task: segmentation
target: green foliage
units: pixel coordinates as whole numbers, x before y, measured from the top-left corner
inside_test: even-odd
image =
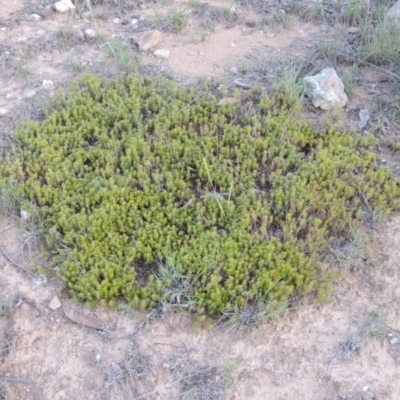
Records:
[[[372,150],[376,142],[373,137],[329,130],[320,134],[291,116],[285,103],[260,96],[259,89],[250,90],[242,102],[219,105],[206,82],[203,88],[185,89],[166,79],[127,77],[112,82],[88,75],[70,88],[66,96],[59,96],[44,122],[28,122],[16,129],[16,146],[3,161],[0,171],[3,178],[13,183],[25,201],[36,205],[53,251],[59,252],[55,262],[67,287],[78,300],[93,304],[99,301],[112,305],[123,298],[135,307],[143,309],[155,307],[160,301],[179,302],[179,297],[196,304],[197,313],[235,312],[262,297],[270,309],[289,300],[293,294],[307,294],[320,285],[323,278],[315,257],[325,249],[332,236],[342,234],[361,221],[365,207],[382,216],[400,205],[400,185],[387,168],[377,168]]]

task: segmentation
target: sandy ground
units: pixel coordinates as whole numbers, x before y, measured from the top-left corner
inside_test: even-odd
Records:
[[[316,305],[308,304],[280,315],[278,319],[262,321],[256,329],[211,323],[211,327],[194,328],[193,321],[182,315],[171,314],[160,320],[124,307],[112,311],[99,308],[90,311],[83,306],[70,303],[56,277],[41,283],[39,276],[29,276],[21,269],[45,260],[34,232],[26,232],[19,218],[3,215],[0,222],[0,245],[3,252],[0,259],[0,399],[214,399],[331,399],[400,399],[400,218],[395,218],[369,232],[370,243],[342,267],[329,304]],[[53,13],[50,1],[0,0],[0,107],[8,112],[0,118],[0,132],[11,132],[14,123],[26,116],[41,117],[41,103],[54,93],[43,88],[43,79],[52,80],[57,90],[85,71],[93,71],[113,77],[124,69],[107,49],[107,41],[120,40],[129,43],[129,37],[134,33],[128,21],[144,15],[144,21],[171,8],[191,10],[187,3],[171,2],[138,7],[92,6],[101,39],[91,41],[79,40],[75,35],[79,30],[94,27],[92,19],[79,16],[84,7],[80,3],[74,15]],[[210,77],[229,83],[237,79],[258,79],[250,71],[263,69],[263,79],[272,82],[278,73],[277,66],[288,61],[288,55],[307,64],[315,40],[330,39],[337,28],[324,22],[306,22],[297,16],[290,16],[281,23],[271,23],[252,10],[242,7],[237,10],[239,23],[233,24],[206,14],[199,16],[189,14],[189,23],[181,33],[163,32],[163,39],[156,49],[168,49],[171,53],[169,60],[157,60],[152,53],[140,54],[132,47],[126,49],[134,63],[141,63],[152,73],[165,73],[179,80]],[[348,106],[344,125],[354,124],[352,117],[360,107],[372,107],[387,91],[381,72],[364,69],[362,82],[355,87]],[[53,311],[49,306],[54,297],[82,312],[83,318],[97,318],[106,330],[101,331],[75,323],[65,316],[62,307]],[[229,9],[233,4],[221,1],[207,3],[213,7]],[[38,22],[29,21],[29,16],[35,12],[42,17]],[[245,25],[247,20],[255,20],[255,28]],[[315,66],[322,66],[325,60],[315,59]],[[7,142],[3,134],[0,144]]]

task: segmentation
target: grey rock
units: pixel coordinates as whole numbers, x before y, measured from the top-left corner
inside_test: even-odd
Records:
[[[179,85],[180,86],[186,87],[187,86],[191,86],[196,84],[200,81],[196,78],[189,78],[185,80],[180,82]]]
[[[374,400],[375,398],[375,397],[374,393],[368,390],[369,391],[362,391],[361,394],[361,400]]]
[[[395,337],[390,340],[390,344],[399,344],[400,342],[400,338],[396,337]]]
[[[357,125],[360,131],[367,125],[370,118],[370,111],[367,109],[361,109],[359,112],[359,120],[357,121]]]
[[[304,78],[304,85],[305,93],[311,100],[314,106],[325,110],[329,110],[339,107],[343,107],[348,103],[348,98],[344,90],[344,85],[334,69],[335,68],[327,67],[318,74],[317,75]]]
[[[255,20],[251,19],[245,21],[245,25],[250,28],[254,28],[256,25],[256,24]]]
[[[37,22],[41,20],[41,16],[37,14],[31,14],[28,18],[28,20],[33,22]]]

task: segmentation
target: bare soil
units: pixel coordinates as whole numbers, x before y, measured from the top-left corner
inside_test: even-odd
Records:
[[[71,304],[58,278],[28,274],[29,266],[46,262],[36,232],[29,230],[16,216],[2,215],[0,223],[0,399],[218,399],[394,399],[400,399],[400,217],[395,217],[365,233],[371,239],[360,254],[355,243],[343,264],[329,303],[320,305],[307,304],[283,313],[274,319],[260,321],[256,328],[211,322],[212,327],[196,326],[188,316],[171,313],[160,319],[121,306],[119,310],[95,309],[90,311],[80,304]],[[298,15],[289,14],[277,21],[248,7],[236,7],[234,21],[224,17],[233,4],[220,0],[209,2],[199,11],[198,4],[185,2],[147,3],[120,1],[92,5],[96,23],[81,14],[85,9],[85,2],[78,2],[75,14],[59,14],[52,11],[50,1],[0,0],[0,107],[8,112],[0,118],[1,146],[16,123],[26,117],[42,119],[43,102],[55,92],[43,89],[42,80],[52,80],[57,90],[87,70],[113,77],[126,70],[110,52],[107,43],[118,40],[128,43],[127,52],[132,61],[151,74],[167,74],[180,81],[190,78],[211,78],[232,86],[238,78],[241,82],[274,84],[283,68],[294,60],[310,70],[323,67],[330,62],[316,51],[321,40],[332,38],[341,28],[327,20],[307,21]],[[346,128],[355,126],[360,108],[379,110],[393,100],[392,87],[384,71],[366,67],[359,71],[350,100],[343,114],[323,113],[310,107],[306,118],[316,125],[324,125],[326,119]],[[130,44],[129,37],[134,34],[130,21],[143,15],[145,29],[157,13],[166,15],[170,9],[188,10],[188,25],[180,32],[163,32],[163,40],[155,49],[170,49],[170,59],[157,60],[151,52],[142,55]],[[97,318],[105,329],[99,330],[73,322],[62,312],[65,304],[83,312],[83,316]],[[80,40],[77,31],[94,27],[102,35],[94,40]],[[49,306],[55,295],[59,298],[63,306],[53,311]],[[383,120],[381,130],[391,136],[391,121]],[[383,149],[377,160],[383,163],[391,162]],[[34,13],[42,16],[39,22],[30,21],[29,16]],[[347,65],[336,65],[340,73],[345,74]]]

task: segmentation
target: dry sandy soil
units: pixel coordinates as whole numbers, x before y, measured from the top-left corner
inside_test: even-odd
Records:
[[[362,243],[362,234],[357,232],[349,246],[329,303],[317,306],[309,304],[282,313],[278,319],[263,320],[254,328],[212,322],[212,328],[201,327],[196,330],[188,317],[172,313],[159,320],[124,307],[117,311],[101,309],[88,310],[82,305],[70,304],[85,319],[96,318],[105,328],[100,330],[75,323],[64,314],[63,308],[69,301],[56,277],[45,281],[25,271],[30,266],[43,261],[36,233],[25,229],[18,217],[2,215],[0,226],[0,399],[218,399],[394,399],[400,398],[400,217],[367,231],[368,243]],[[172,2],[144,4],[135,1],[118,1],[104,5],[93,4],[94,23],[81,1],[74,14],[59,14],[52,11],[50,1],[0,0],[0,107],[8,112],[0,118],[1,144],[5,143],[15,123],[25,117],[41,118],[41,103],[54,92],[42,88],[43,79],[52,80],[57,89],[87,70],[114,76],[138,64],[149,74],[165,73],[177,80],[210,77],[229,85],[239,78],[246,82],[260,81],[272,84],[285,64],[290,66],[290,60],[320,68],[329,61],[314,55],[317,42],[334,36],[338,27],[327,21],[307,21],[290,13],[276,22],[276,14],[269,19],[250,8],[236,6],[237,22],[228,21],[215,11],[226,12],[233,5],[222,0],[210,2],[202,14],[193,13],[197,3]],[[169,60],[157,60],[152,53],[140,54],[128,42],[133,33],[130,21],[135,17],[145,16],[142,22],[144,28],[154,15],[183,7],[188,11],[188,25],[180,32],[163,32],[163,38],[157,48],[171,50]],[[383,71],[364,68],[351,96],[345,114],[335,122],[352,127],[359,108],[372,108],[387,98],[387,80]],[[125,64],[108,50],[108,43],[117,40],[127,43]],[[94,28],[102,33],[99,38],[87,41],[79,37],[79,29]],[[48,305],[57,295],[64,306],[53,311]],[[318,110],[311,110],[309,117],[314,121],[325,118]],[[33,12],[41,16],[41,21],[31,21],[29,17]],[[256,27],[246,26],[247,20],[254,20]]]

